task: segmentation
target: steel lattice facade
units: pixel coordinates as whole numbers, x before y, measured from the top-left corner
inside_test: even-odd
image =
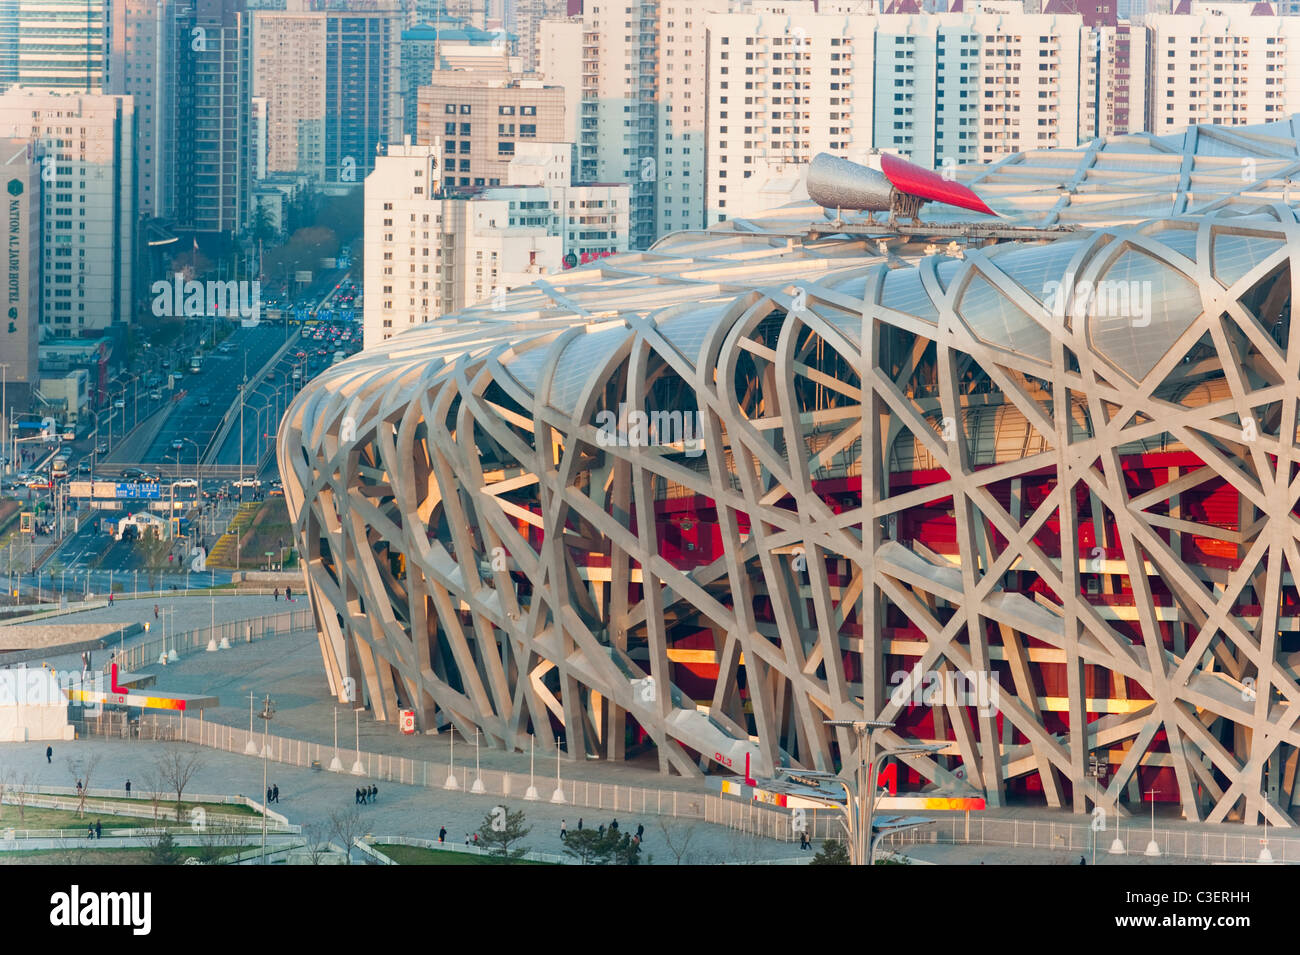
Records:
[[[906,757],[905,787],[984,796],[994,805],[1022,795],[1079,810],[1159,792],[1193,818],[1291,825],[1300,742],[1300,601],[1296,588],[1300,454],[1300,330],[1289,323],[1300,223],[1288,205],[1226,200],[1197,213],[1090,231],[1045,244],[997,246],[905,263],[853,238],[797,242],[780,233],[688,233],[511,294],[504,312],[478,306],[404,334],[324,373],[293,403],[280,429],[279,456],[332,692],[357,679],[381,720],[409,705],[422,729],[453,723],[509,748],[564,735],[568,753],[622,758],[652,745],[664,770],[839,768],[855,741],[823,720],[861,718],[864,691],[873,715],[898,722],[885,740],[943,742],[935,756]],[[917,688],[960,684],[959,673],[992,689],[978,698]],[[1091,759],[1109,767],[1101,784],[1088,771]]]

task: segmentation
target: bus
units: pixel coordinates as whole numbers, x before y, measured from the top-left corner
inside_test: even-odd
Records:
[[[68,461],[66,457],[62,455],[57,455],[53,460],[51,466],[51,481],[59,481],[67,478],[68,474]]]
[[[197,373],[201,371],[202,365],[202,353],[195,353],[190,362],[190,373]]]

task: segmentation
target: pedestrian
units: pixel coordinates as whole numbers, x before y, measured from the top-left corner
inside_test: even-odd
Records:
[[[280,594],[279,593],[279,589],[277,585],[273,592],[275,601],[278,602]]]
[[[88,839],[94,839],[95,835],[95,831],[93,825],[88,825],[88,829],[87,836]]]
[[[98,839],[102,838],[102,824],[98,819],[95,824],[95,838]]]
[[[111,592],[108,597],[108,603],[110,607],[113,606],[114,600],[114,596]]]
[[[266,791],[266,798],[265,803],[268,804],[272,801],[272,790],[269,786]]]
[[[159,615],[159,606],[155,603],[153,610],[155,619],[158,619]]]
[[[292,594],[292,590],[290,586],[286,586],[285,591],[285,597],[287,602],[293,602]]]
[[[471,843],[470,834],[467,830],[465,837],[465,845],[470,845]]]
[[[582,817],[580,817],[577,824],[577,830],[579,831],[583,830],[584,826],[583,825],[583,821]]]
[[[1079,861],[1079,865],[1085,865],[1087,864],[1086,859],[1082,854]]]
[[[79,795],[82,789],[82,783],[80,779],[77,779],[76,784],[76,790]]]
[[[473,835],[473,843],[476,847],[479,842],[479,837],[476,831]]]
[[[638,824],[636,832],[636,837],[638,841],[642,840],[643,836],[644,828],[643,824]]]
[[[131,794],[131,783],[128,778],[125,783],[125,789],[127,798],[130,798]]]
[[[560,837],[562,841],[567,840],[567,820],[562,819],[560,830]]]
[[[617,819],[616,818],[611,821],[610,827],[611,832],[617,832],[619,827]]]
[[[46,754],[47,758],[47,763],[52,763],[52,746],[47,746]]]
[[[359,787],[354,790],[354,804],[360,804],[361,800],[361,791]]]
[[[377,786],[373,784],[370,788],[370,793],[372,801],[377,798]]]
[[[445,826],[441,826],[439,831],[439,835],[438,839],[439,843],[445,843],[445,839],[447,830],[446,830]]]
[[[604,824],[600,824],[598,828],[598,835],[603,838],[605,828]]]
[[[800,845],[801,851],[804,850],[810,849],[810,842],[806,830],[800,832],[801,840]]]
[[[273,786],[273,801],[278,804],[279,802],[279,793],[278,784]]]

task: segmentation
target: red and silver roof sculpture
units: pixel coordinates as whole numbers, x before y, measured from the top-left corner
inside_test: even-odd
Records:
[[[1015,795],[1074,810],[1132,806],[1152,788],[1193,818],[1291,826],[1297,816],[1300,688],[1300,540],[1295,523],[1300,484],[1300,327],[1291,324],[1292,276],[1300,273],[1300,221],[1282,198],[1300,159],[1291,123],[1187,137],[1184,157],[1152,137],[1122,137],[1088,147],[1078,175],[1050,190],[1029,159],[962,176],[990,186],[1020,180],[1022,203],[1005,187],[997,207],[1025,219],[1068,216],[1072,198],[1135,186],[1090,178],[1097,169],[1149,164],[1155,204],[1189,200],[1197,167],[1253,162],[1261,176],[1194,192],[1200,207],[1081,232],[1056,242],[992,246],[890,268],[869,242],[846,236],[800,241],[788,227],[728,226],[685,234],[511,291],[504,311],[484,304],[429,323],[324,371],[289,407],[277,448],[330,688],[343,701],[358,686],[379,720],[396,721],[399,698],[423,729],[452,725],[516,752],[565,736],[567,758],[621,758],[649,744],[666,772],[771,772],[779,764],[824,771],[857,764],[852,733],[822,723],[869,716],[897,723],[880,741],[941,743],[940,752],[908,759],[901,788],[983,796],[994,806]]]

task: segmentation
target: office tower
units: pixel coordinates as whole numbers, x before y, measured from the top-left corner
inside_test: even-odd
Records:
[[[251,95],[265,100],[266,146],[265,168],[268,174],[299,173],[320,184],[359,184],[373,167],[377,151],[400,137],[403,124],[401,64],[401,33],[405,15],[400,6],[389,4],[369,10],[258,11],[252,14]]]
[[[48,89],[67,89],[86,93],[99,92],[103,89],[104,54],[107,0],[4,0],[0,5],[0,93],[14,86]]]
[[[0,199],[4,206],[5,240],[5,281],[0,284],[0,362],[6,366],[3,371],[6,393],[4,407],[0,407],[0,418],[6,417],[10,408],[25,408],[39,379],[37,357],[41,300],[42,205],[41,152],[37,143],[27,138],[0,138],[0,181],[4,186]]]
[[[8,139],[27,140],[42,150],[42,256],[41,323],[43,333],[69,337],[130,320],[132,301],[132,267],[136,218],[133,182],[134,111],[132,97],[14,89],[0,96],[0,129]]]
[[[506,182],[508,165],[516,153],[517,142],[561,142],[565,140],[564,91],[558,87],[544,85],[541,81],[518,78],[484,78],[468,72],[434,76],[434,82],[419,89],[419,143],[431,144],[441,137],[443,148],[442,168],[447,191],[496,186]]]
[[[136,149],[136,201],[139,214],[167,219],[173,214],[175,201],[176,127],[177,42],[190,44],[199,40],[198,35],[178,38],[175,0],[112,0],[110,5],[109,44],[105,59],[104,89],[107,93],[132,96],[135,106],[137,136]]]

